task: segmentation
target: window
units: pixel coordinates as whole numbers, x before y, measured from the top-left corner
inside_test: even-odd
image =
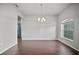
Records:
[[[73,40],[74,28],[74,24],[72,19],[67,19],[63,21],[61,25],[61,36],[68,39]]]

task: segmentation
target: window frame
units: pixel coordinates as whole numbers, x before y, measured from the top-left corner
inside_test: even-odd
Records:
[[[62,38],[72,41],[74,40],[74,28],[73,31],[73,39],[70,39],[66,37],[64,37],[64,23],[69,22],[74,20],[71,19],[65,19],[65,20],[61,22],[61,38]],[[74,24],[74,23],[73,22],[73,24]]]

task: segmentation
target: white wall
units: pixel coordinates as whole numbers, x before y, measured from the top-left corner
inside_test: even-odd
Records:
[[[15,7],[10,4],[0,4],[0,53],[4,52],[6,50],[16,44],[17,43],[16,39],[17,41],[17,34],[16,36],[17,32],[17,29],[16,31],[17,25],[17,12]]]
[[[28,16],[24,18],[22,22],[22,39],[25,40],[55,40],[56,38],[56,21],[57,17],[55,16],[46,16],[46,20],[47,19],[45,23],[42,23],[38,22],[37,18],[40,16]]]
[[[58,26],[58,34],[59,40],[72,47],[79,51],[79,4],[72,4],[71,6],[66,9],[59,15]],[[74,27],[75,25],[74,32],[74,40],[72,41],[62,38],[61,37],[61,21],[66,20],[64,19],[69,19],[69,18],[74,20]]]

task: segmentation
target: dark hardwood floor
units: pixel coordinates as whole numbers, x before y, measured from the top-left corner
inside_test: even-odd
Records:
[[[24,41],[19,40],[17,45],[8,50],[1,55],[76,55],[79,53],[77,51],[69,47],[57,40],[22,40]]]

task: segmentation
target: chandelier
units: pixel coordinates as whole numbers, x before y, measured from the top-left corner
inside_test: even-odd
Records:
[[[40,4],[41,10],[41,15],[43,16],[38,17],[38,22],[45,22],[46,20],[46,18],[44,16],[43,11],[44,13],[43,8],[43,4]]]

